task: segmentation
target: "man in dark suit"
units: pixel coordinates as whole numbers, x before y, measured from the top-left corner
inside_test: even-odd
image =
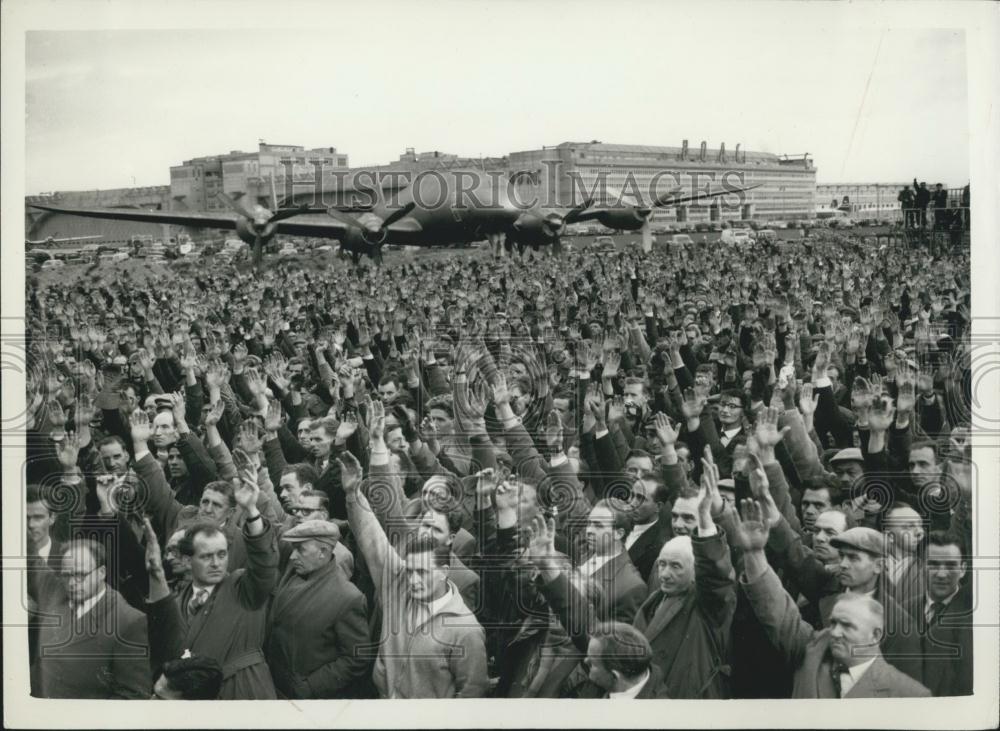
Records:
[[[958,696],[972,694],[973,669],[972,593],[970,585],[962,583],[967,571],[963,538],[957,534],[941,531],[930,533],[925,560],[926,594],[912,597],[906,608],[916,624],[920,637],[921,680],[935,696]]]
[[[638,571],[644,583],[648,583],[659,552],[663,545],[670,536],[670,515],[660,509],[665,492],[656,480],[647,477],[633,478],[629,514],[633,525],[626,536],[624,545],[631,561]]]
[[[61,586],[45,592],[40,598],[40,605],[53,619],[40,628],[37,655],[32,668],[32,696],[44,698],[103,699],[149,699],[152,685],[150,672],[146,617],[128,605],[120,595],[106,584],[105,548],[96,542],[80,540],[71,542],[63,557],[59,574],[62,579]]]
[[[607,501],[599,501],[592,509],[588,517],[585,532],[586,557],[578,568],[583,577],[593,579],[602,587],[603,595],[598,617],[602,621],[620,621],[631,622],[646,595],[646,586],[624,548],[624,540],[631,527],[631,520],[626,513],[616,509]]]
[[[37,653],[39,627],[47,621],[38,610],[41,597],[52,590],[51,586],[59,583],[56,574],[61,566],[64,547],[53,537],[53,528],[56,522],[57,516],[43,496],[42,489],[36,485],[28,485],[26,492],[26,504],[25,508],[27,549],[27,568],[26,572],[29,620],[28,624],[29,646],[29,656],[33,663]]]
[[[743,521],[738,521],[734,543],[743,550],[744,570],[741,583],[755,613],[771,640],[795,668],[792,698],[842,698],[929,697],[930,690],[886,662],[879,651],[886,620],[881,603],[864,593],[846,592],[837,596],[824,629],[818,631],[802,619],[796,604],[768,563],[764,550],[767,543],[768,527],[762,519],[759,504],[745,509]]]

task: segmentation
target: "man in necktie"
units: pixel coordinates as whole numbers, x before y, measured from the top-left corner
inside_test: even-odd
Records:
[[[104,546],[94,541],[77,540],[70,543],[63,557],[60,573],[64,590],[44,597],[43,610],[59,618],[40,627],[37,657],[32,668],[32,696],[45,698],[138,699],[149,698],[151,687],[146,617],[128,605],[122,597],[106,583],[107,564]]]
[[[912,599],[905,607],[920,627],[920,657],[922,682],[927,685],[935,696],[949,696],[970,695],[972,691],[973,668],[972,597],[971,586],[963,581],[968,569],[964,539],[956,533],[944,531],[934,531],[929,534],[925,560],[925,593]]]
[[[742,508],[743,520],[738,520],[733,543],[743,550],[744,574],[740,582],[757,617],[771,641],[794,667],[793,698],[822,698],[925,697],[931,694],[927,688],[887,663],[881,655],[880,642],[884,633],[885,617],[881,603],[864,593],[846,592],[838,595],[824,629],[817,631],[801,618],[798,607],[768,563],[764,550],[770,528],[781,518],[766,486],[755,491],[761,502],[746,500]]]

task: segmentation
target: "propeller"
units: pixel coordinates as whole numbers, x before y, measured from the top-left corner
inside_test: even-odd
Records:
[[[234,200],[222,192],[217,196],[242,218],[243,228],[238,227],[238,232],[243,240],[252,245],[254,267],[259,268],[262,261],[264,244],[274,236],[277,230],[277,223],[283,220],[312,211],[306,204],[298,207],[278,209],[274,213],[261,206],[257,206],[252,213],[239,201]],[[272,178],[272,197],[274,192]]]
[[[411,213],[416,208],[416,203],[412,201],[393,211],[384,219],[371,212],[370,208],[360,209],[366,211],[361,217],[355,217],[348,214],[345,209],[331,207],[326,210],[327,214],[349,227],[359,231],[366,243],[380,248],[387,237],[389,227]]]

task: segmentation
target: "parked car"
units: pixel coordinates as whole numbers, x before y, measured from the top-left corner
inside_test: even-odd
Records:
[[[776,241],[778,237],[774,229],[761,229],[757,232],[756,241],[766,240],[771,241]]]
[[[747,229],[733,229],[733,242],[737,244],[749,244],[753,239],[751,232]]]
[[[65,267],[65,262],[55,259],[50,259],[41,264],[41,270],[47,270],[56,269]]]
[[[675,234],[671,237],[670,242],[671,244],[676,246],[683,245],[693,245],[694,242],[690,235],[681,233],[683,234]]]

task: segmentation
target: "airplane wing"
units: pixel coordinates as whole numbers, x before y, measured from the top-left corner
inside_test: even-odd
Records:
[[[136,209],[100,208],[90,209],[68,208],[31,204],[33,208],[69,215],[110,220],[116,220],[168,224],[201,228],[236,229],[236,217],[221,213],[173,212]]]
[[[101,219],[157,223],[196,228],[236,230],[238,217],[224,212],[216,213],[161,211],[109,208],[93,209],[66,208],[43,205],[31,204],[36,208],[62,214]],[[347,228],[345,224],[325,216],[310,219],[301,217],[276,222],[276,233],[303,236],[338,239],[342,237]]]
[[[663,196],[654,202],[652,206],[631,206],[626,203],[625,207],[648,211],[652,208],[667,208],[690,202],[731,194],[736,194],[754,189],[763,185],[758,183],[750,186],[719,190],[712,192],[699,192],[692,195],[681,196],[669,195]],[[623,206],[593,206],[574,215],[571,222],[580,222],[598,219],[603,214],[610,212],[623,211]]]

